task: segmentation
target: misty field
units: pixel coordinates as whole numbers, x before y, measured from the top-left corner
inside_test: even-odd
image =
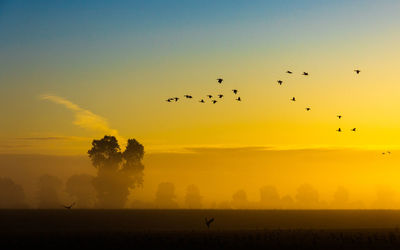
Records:
[[[66,248],[77,248],[81,249],[91,247],[111,249],[239,249],[261,248],[266,249],[400,249],[400,244],[400,211],[388,210],[376,210],[372,211],[364,210],[322,210],[312,211],[290,210],[286,211],[278,210],[257,211],[253,210],[70,210],[0,210],[0,243],[5,249],[26,248],[36,246],[55,249]],[[215,221],[208,230],[205,225],[204,217],[214,217]]]

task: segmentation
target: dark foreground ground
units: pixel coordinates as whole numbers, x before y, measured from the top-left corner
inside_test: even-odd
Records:
[[[37,247],[41,249],[196,249],[400,249],[400,211],[267,211],[213,210],[72,210],[0,210],[0,249],[31,249]],[[208,230],[203,222],[206,216],[215,218],[215,223]]]

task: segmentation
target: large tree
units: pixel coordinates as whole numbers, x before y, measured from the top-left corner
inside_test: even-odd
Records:
[[[88,152],[90,158],[94,167],[97,168],[97,175],[93,181],[93,185],[97,193],[98,206],[104,208],[123,208],[127,200],[130,190],[131,189],[143,184],[143,174],[144,166],[142,162],[144,154],[144,146],[134,139],[129,139],[127,143],[126,149],[122,152],[117,140],[114,136],[104,136],[104,138],[97,140],[93,140],[92,147]]]

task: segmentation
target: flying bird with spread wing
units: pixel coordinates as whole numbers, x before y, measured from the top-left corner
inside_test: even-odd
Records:
[[[296,101],[296,99],[297,98],[293,97],[289,100],[294,101]]]
[[[351,131],[356,132],[356,128],[352,128],[354,129],[351,129]]]
[[[238,101],[240,102],[241,101],[241,97],[239,97],[235,100]]]
[[[212,100],[213,105],[214,104],[218,102],[216,100]]]
[[[286,73],[291,74],[294,72],[288,70],[287,72],[286,70]]]
[[[338,119],[341,119],[342,117],[342,115],[337,115]]]
[[[72,208],[75,204],[75,203],[74,201],[71,205],[67,206],[64,205],[64,208],[68,209],[66,210],[71,210]]]
[[[305,111],[310,111],[312,109],[309,107],[304,108],[307,110]]]
[[[342,132],[341,128],[339,128],[335,131],[339,132]]]
[[[307,72],[303,72],[303,74],[301,75],[307,76],[310,74]]]
[[[185,98],[190,99],[193,97],[190,95],[184,95]]]
[[[217,78],[217,81],[220,85],[223,81],[223,79],[221,78]]]
[[[202,103],[205,103],[204,99],[202,99],[198,102]]]
[[[355,74],[358,74],[362,71],[357,69],[353,71],[357,73]]]
[[[278,80],[277,83],[280,85],[282,85],[283,81],[282,80]]]
[[[232,90],[234,94],[237,94],[238,92],[238,90],[236,89],[234,89]]]
[[[211,223],[213,223],[215,221],[214,218],[210,218],[209,220],[206,216],[205,221],[205,223],[208,229],[210,228]]]
[[[207,95],[207,97],[211,99],[213,96],[211,95]]]
[[[218,97],[221,98],[223,97],[223,94],[219,94]]]

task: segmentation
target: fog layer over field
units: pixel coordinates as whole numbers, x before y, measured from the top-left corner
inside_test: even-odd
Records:
[[[383,156],[379,151],[346,149],[295,149],[281,150],[261,148],[188,148],[178,152],[146,153],[143,161],[144,167],[144,185],[130,189],[128,199],[123,207],[128,208],[179,208],[290,209],[361,209],[380,208],[391,209],[400,207],[398,194],[400,190],[398,165],[399,159],[395,151],[389,156]],[[92,165],[88,156],[4,155],[0,155],[0,206],[4,208],[16,207],[45,208],[62,208],[62,205],[77,202],[76,206],[82,208],[96,208],[97,200],[92,184],[97,171]]]

